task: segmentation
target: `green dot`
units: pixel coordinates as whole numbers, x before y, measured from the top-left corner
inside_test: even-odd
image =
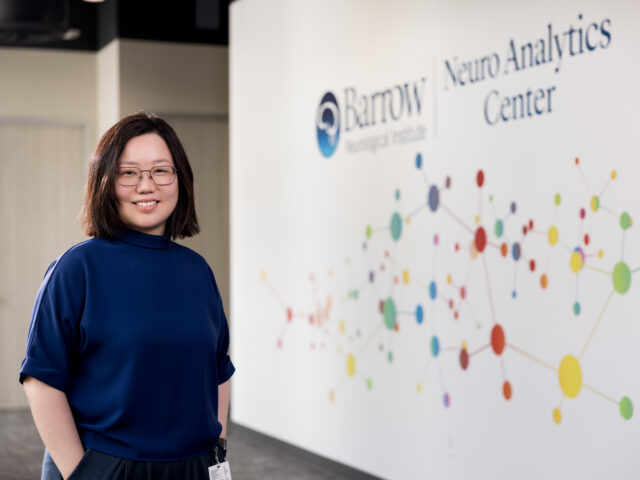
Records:
[[[495,229],[494,227],[495,235],[499,238],[502,236],[503,232],[503,223],[501,220],[497,220],[495,224]]]
[[[401,194],[399,189],[396,189],[395,194],[395,198],[396,200],[400,200]]]
[[[371,238],[372,233],[372,229],[370,225],[367,225],[366,228],[366,238],[369,239]]]
[[[493,195],[489,195],[489,202],[492,203],[493,201]]]
[[[620,217],[620,224],[622,229],[625,230],[629,228],[631,224],[631,218],[627,212],[623,212],[621,216]]]
[[[620,402],[619,405],[620,411],[622,416],[625,420],[629,420],[632,416],[633,412],[633,406],[631,400],[627,397],[623,397]]]
[[[556,206],[559,206],[561,203],[561,197],[559,193],[556,193],[554,197],[554,202]]]
[[[394,241],[397,241],[400,237],[402,230],[402,220],[400,215],[396,212],[392,216],[390,228],[392,237]]]
[[[368,378],[366,379],[367,389],[370,390],[372,389],[372,379]]]
[[[631,273],[629,268],[626,263],[620,262],[615,265],[612,276],[614,288],[618,293],[623,294],[627,292],[630,286],[631,282]]]
[[[384,320],[385,324],[390,331],[395,327],[396,321],[396,308],[393,299],[389,298],[384,302],[383,308],[383,312]]]
[[[389,363],[391,363],[393,360],[393,353],[390,351],[389,350],[387,357]]]

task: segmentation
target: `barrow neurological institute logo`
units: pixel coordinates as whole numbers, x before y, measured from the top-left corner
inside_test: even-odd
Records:
[[[328,92],[323,95],[316,114],[316,124],[318,144],[321,152],[324,157],[328,158],[332,156],[336,149],[338,144],[340,132],[340,114],[338,104],[336,98],[333,93]]]

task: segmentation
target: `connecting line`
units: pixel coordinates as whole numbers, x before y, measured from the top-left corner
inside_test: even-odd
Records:
[[[472,234],[476,233],[467,225],[456,215],[449,209],[444,205],[441,205],[441,208],[446,212],[456,221],[465,229],[470,233]]]
[[[378,325],[372,332],[360,349],[357,353],[356,356],[360,356],[364,350],[368,347],[368,345],[373,339],[378,332],[380,328],[384,325],[381,321]]]
[[[486,281],[489,298],[491,308],[492,316],[495,325],[497,323],[496,319],[496,315],[494,306],[492,294],[489,280],[488,269],[486,264],[486,260],[484,255],[482,255],[483,266],[485,274]]]
[[[469,357],[471,357],[491,346],[490,342],[489,344],[484,345],[484,346],[479,348],[473,352],[469,354]]]
[[[583,386],[594,393],[611,402],[617,405],[619,402],[607,395],[601,392],[590,386],[583,383]]]
[[[600,197],[604,194],[608,187],[611,183],[611,179],[609,180],[608,180],[601,191],[598,196]]]
[[[387,226],[383,226],[383,227],[372,228],[371,230],[372,234],[375,233],[379,233],[387,231],[391,228]]]
[[[600,268],[599,268],[586,264],[584,264],[584,267],[589,269],[592,270],[609,275],[610,275],[613,273]]]
[[[416,214],[423,209],[427,207],[427,205],[428,204],[424,203],[422,204],[410,213],[408,214],[406,218],[410,218],[414,215]]]
[[[591,189],[589,185],[585,175],[579,164],[578,166],[578,170],[579,168],[580,173],[585,185],[587,194],[589,195],[592,190]]]
[[[511,344],[506,344],[506,348],[507,347],[524,356],[550,370],[557,372],[557,369],[549,364],[518,348]]]
[[[601,312],[598,317],[584,346],[579,356],[579,360],[581,360],[584,353],[585,353],[586,349],[592,338],[607,308],[609,303],[615,292],[615,290],[612,290]]]
[[[626,230],[623,231],[622,239],[621,254],[620,259],[622,260],[624,256],[624,251],[626,234]]]
[[[503,375],[503,380],[507,381],[505,380],[507,379],[506,372],[504,364],[503,356],[502,355],[498,358],[500,359],[501,368]]]
[[[424,369],[422,376],[420,377],[420,381],[422,381],[427,375],[430,369],[430,367],[433,362],[431,359],[431,357],[427,357],[427,363]]]
[[[286,310],[286,305],[283,299],[282,298],[269,281],[266,281],[267,284],[272,293],[278,302],[282,307],[282,308]]]
[[[567,245],[567,244],[562,241],[559,241],[560,245],[564,247],[567,251],[571,252],[572,251],[571,247]]]
[[[640,271],[640,267],[637,268],[631,271],[631,273],[636,273],[634,272]]]
[[[618,214],[612,210],[606,207],[602,206],[601,209],[601,210],[605,211],[610,214],[616,217],[618,216]]]

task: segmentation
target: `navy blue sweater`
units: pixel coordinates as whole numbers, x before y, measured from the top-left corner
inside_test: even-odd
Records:
[[[74,246],[52,263],[36,297],[19,381],[30,375],[65,393],[69,401],[83,446],[119,457],[143,461],[173,461],[200,455],[213,447],[221,431],[217,416],[217,387],[233,375],[234,367],[228,356],[229,340],[228,327],[219,292],[211,269],[200,255],[163,237],[126,230],[119,239],[111,241],[95,238]]]

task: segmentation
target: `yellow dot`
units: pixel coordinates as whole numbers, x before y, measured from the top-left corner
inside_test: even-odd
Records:
[[[330,297],[327,297],[327,301],[326,306],[327,309],[331,309],[332,305],[332,297],[328,296]]]
[[[405,219],[405,223],[408,225],[410,225],[411,221],[410,217],[408,217]]]
[[[403,273],[403,282],[405,285],[409,283],[410,279],[409,270],[404,270]]]
[[[452,282],[452,278],[450,274],[448,274],[446,280],[448,282],[446,283],[450,285]]]
[[[571,269],[574,273],[578,273],[581,269],[583,265],[582,258],[579,252],[575,251],[571,253],[570,260],[570,267]]]
[[[476,224],[480,223],[480,218],[477,214],[475,217],[475,222]]]
[[[629,226],[630,228],[633,224],[633,220],[630,216],[629,221]]]
[[[340,355],[343,353],[341,347],[338,347],[337,349],[337,353]]]
[[[329,277],[332,277],[334,272],[333,273],[333,269],[330,269],[328,273]]]
[[[617,178],[617,174],[616,170],[612,170],[611,173],[611,179],[614,180]]]
[[[558,372],[560,385],[564,395],[570,398],[575,398],[580,392],[582,385],[582,375],[580,366],[578,361],[573,355],[566,355],[561,361]]]
[[[604,254],[603,250],[599,250],[598,254],[599,258],[603,258]]]
[[[422,389],[422,386],[419,382],[416,387],[417,393],[421,393]]]
[[[260,278],[262,281],[266,281],[267,276],[266,275],[266,271],[262,270],[260,274]]]
[[[467,345],[466,341],[463,341],[461,347],[463,348],[461,349],[467,350]]]
[[[347,356],[347,372],[349,376],[353,377],[355,373],[355,355],[351,354]]]
[[[548,234],[548,239],[549,243],[553,246],[557,243],[559,238],[559,234],[556,226],[551,226],[549,229]]]
[[[559,408],[555,408],[553,411],[553,419],[556,424],[560,424],[562,419],[562,415],[560,410]]]
[[[334,390],[330,390],[329,393],[329,401],[332,403],[334,403],[335,399],[335,392]]]
[[[345,332],[345,323],[344,321],[340,321],[339,326],[339,330],[341,334],[344,334]]]

